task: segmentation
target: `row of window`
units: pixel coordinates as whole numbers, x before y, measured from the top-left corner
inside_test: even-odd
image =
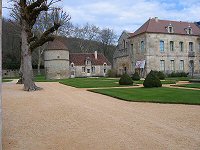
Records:
[[[90,72],[95,73],[95,67],[90,68],[92,69],[87,69],[86,71],[86,67],[82,67],[82,72],[86,72],[87,70],[87,73],[92,73]],[[104,73],[106,73],[107,68],[106,70],[104,67]]]
[[[170,71],[175,71],[175,61],[174,60],[170,60],[170,69],[169,67]],[[165,60],[160,60],[160,71],[165,71]],[[179,63],[179,69],[180,71],[184,71],[184,60],[180,60]]]
[[[162,39],[160,42],[160,52],[164,52],[165,50],[165,45],[164,47],[165,43]],[[181,42],[179,42],[179,48],[182,53],[184,50],[184,44],[181,40]],[[175,46],[174,41],[170,41],[170,51],[174,51],[175,50],[174,46],[174,44]],[[194,51],[194,46],[193,42],[189,42],[189,51]],[[200,42],[199,44],[199,51],[200,49]]]
[[[165,50],[165,42],[162,40],[160,40],[160,52],[164,52]],[[170,41],[170,51],[174,51],[175,49],[175,42],[174,41]],[[140,46],[141,52],[144,52],[145,50],[145,42],[143,41],[141,41]],[[184,50],[184,42],[180,41],[179,44],[179,49],[182,53]],[[188,44],[189,48],[189,51],[194,51],[194,43],[193,42],[189,42],[189,46]],[[133,49],[133,44],[131,44],[131,49]],[[200,50],[200,42],[199,44],[199,52]]]

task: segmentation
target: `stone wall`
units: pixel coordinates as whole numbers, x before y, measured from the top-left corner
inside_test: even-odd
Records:
[[[175,72],[181,71],[179,68],[180,60],[184,60],[184,72],[191,72],[189,61],[192,60],[194,61],[194,73],[200,73],[200,53],[199,44],[200,42],[198,37],[196,36],[179,35],[165,34],[160,34],[146,33],[137,36],[131,39],[131,44],[135,45],[134,46],[133,53],[134,54],[133,61],[134,63],[139,60],[146,60],[146,69],[145,69],[147,73],[151,70],[160,70],[160,60],[164,60],[165,62],[165,72],[170,74],[173,70],[170,69],[170,61],[174,59],[175,65]],[[188,57],[189,51],[189,42],[193,42],[194,44],[194,53],[195,51],[194,57]],[[164,52],[160,52],[160,40],[164,41]],[[174,41],[174,51],[170,51],[170,41]],[[141,41],[145,42],[144,51],[141,51]],[[181,51],[179,46],[179,42],[183,42],[183,47],[184,47],[183,51]]]
[[[69,69],[69,51],[63,50],[46,50],[44,56],[45,66],[45,70],[46,78],[49,79],[60,79],[69,78],[70,74]]]
[[[94,67],[95,67],[95,72],[92,72],[92,66],[78,66],[74,66],[74,67],[70,69],[71,71],[71,75],[74,70],[75,75],[74,77],[83,77],[98,76],[105,76],[107,72],[107,71],[111,69],[111,66],[106,65],[106,66],[101,65],[97,65],[97,66],[93,66]],[[85,72],[82,71],[82,67],[85,67]],[[90,73],[88,75],[87,70],[88,69],[90,69]],[[106,73],[104,73],[104,69],[106,69]]]

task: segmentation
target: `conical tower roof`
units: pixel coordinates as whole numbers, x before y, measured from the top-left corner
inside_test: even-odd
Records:
[[[62,42],[61,41],[59,38],[55,38],[54,40],[48,43],[46,50],[68,50],[67,46]]]

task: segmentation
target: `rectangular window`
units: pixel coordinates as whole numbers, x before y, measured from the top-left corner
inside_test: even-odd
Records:
[[[90,69],[87,69],[87,73],[90,73]]]
[[[189,51],[193,51],[193,42],[189,42]]]
[[[106,69],[104,69],[104,73],[106,73]]]
[[[125,50],[126,46],[126,42],[123,38],[123,47]]]
[[[171,71],[175,71],[175,62],[176,61],[172,60],[170,62],[170,69]]]
[[[92,72],[95,73],[95,67],[92,67]]]
[[[200,51],[200,42],[199,44],[199,53]]]
[[[170,51],[174,51],[174,41],[170,41]]]
[[[131,49],[133,52],[133,44],[131,44]]]
[[[179,42],[179,47],[181,52],[183,52],[184,47],[183,46],[183,42]]]
[[[184,60],[180,60],[179,69],[180,71],[184,71]]]
[[[85,72],[85,67],[82,67],[82,72]]]
[[[160,60],[160,71],[165,71],[165,61],[164,60]]]
[[[164,41],[161,40],[160,43],[160,52],[164,52]]]
[[[143,53],[145,48],[144,41],[141,41],[141,50]]]

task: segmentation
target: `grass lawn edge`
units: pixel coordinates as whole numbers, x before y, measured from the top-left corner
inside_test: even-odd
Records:
[[[94,93],[103,95],[118,99],[119,100],[121,100],[129,102],[134,102],[145,103],[149,103],[164,104],[171,104],[186,105],[193,105],[200,106],[200,104],[198,103],[191,103],[177,102],[159,102],[151,100],[147,101],[135,100],[129,100],[116,96],[111,95],[104,93],[103,93],[96,91],[98,89],[89,89],[86,91],[93,92]],[[108,89],[106,88],[104,89],[102,90],[104,90]]]

